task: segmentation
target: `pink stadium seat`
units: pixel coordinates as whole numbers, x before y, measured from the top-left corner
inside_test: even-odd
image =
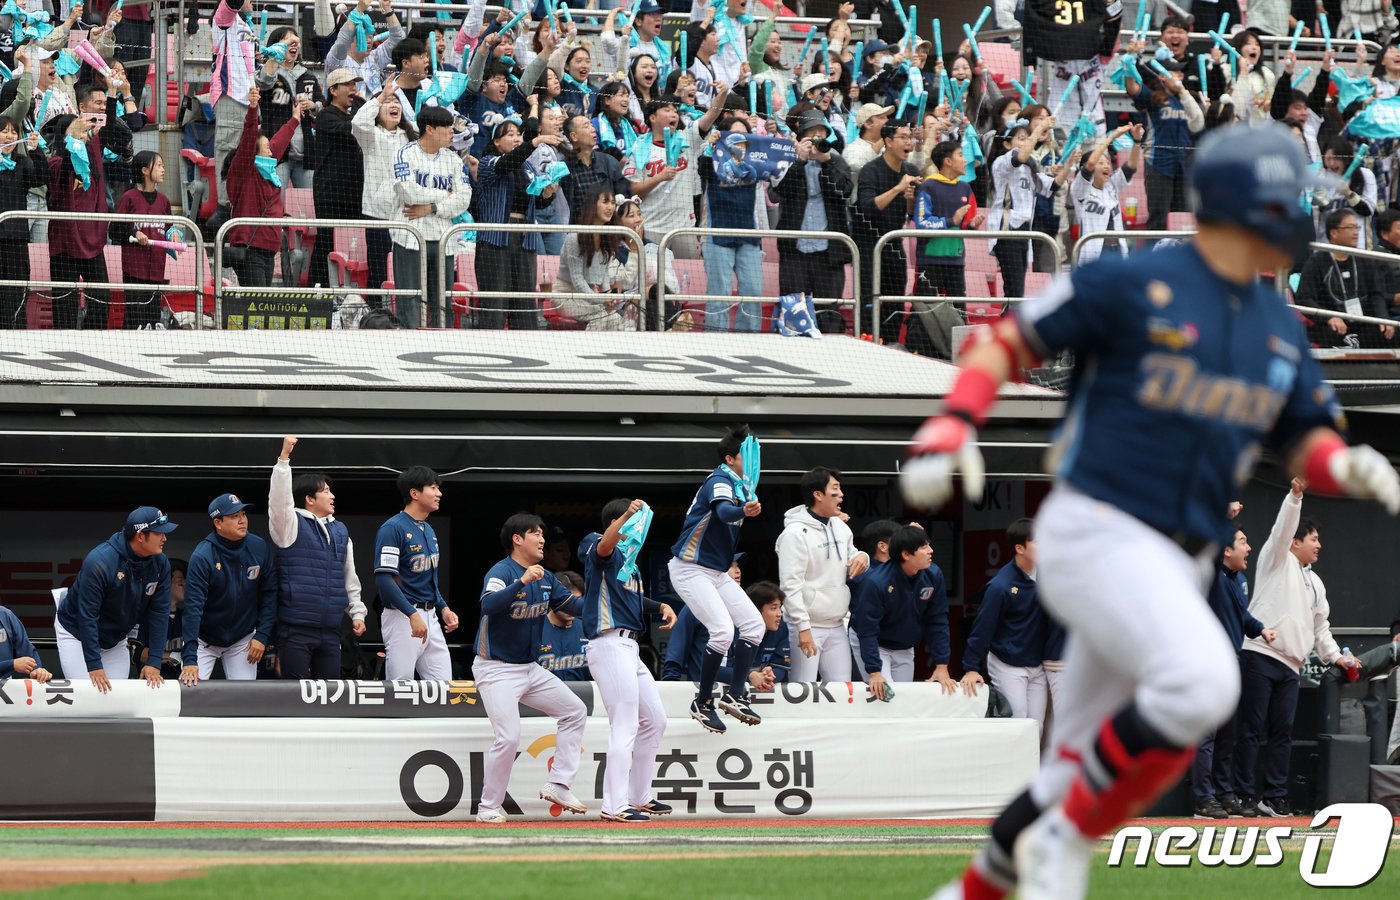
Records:
[[[1194,214],[1187,212],[1170,212],[1167,218],[1167,229],[1175,231],[1186,231],[1195,229],[1195,223]]]
[[[1009,88],[1011,79],[1023,80],[1024,71],[1021,67],[1021,54],[1010,44],[978,41],[982,59],[999,84]]]
[[[367,263],[363,261],[356,262],[348,259],[344,253],[337,251],[332,251],[328,256],[332,286],[347,286],[352,285],[360,287],[367,287],[368,270]]]

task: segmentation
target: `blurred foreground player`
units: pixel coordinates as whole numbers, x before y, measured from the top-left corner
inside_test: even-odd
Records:
[[[969,497],[982,494],[983,468],[974,430],[985,422],[1000,384],[1064,349],[1076,351],[1076,368],[1065,425],[1052,453],[1057,480],[1037,519],[1038,578],[1046,608],[1070,629],[1062,709],[1056,712],[1052,745],[1037,778],[994,822],[990,840],[960,880],[939,890],[936,898],[1000,898],[1015,888],[1025,900],[1085,897],[1096,839],[1143,810],[1186,771],[1194,744],[1233,713],[1240,686],[1235,654],[1203,596],[1219,548],[1231,535],[1227,512],[1234,491],[1249,475],[1263,441],[1275,449],[1291,471],[1329,493],[1379,499],[1392,514],[1400,510],[1400,479],[1385,457],[1368,447],[1348,448],[1339,434],[1342,418],[1311,357],[1303,330],[1278,295],[1258,281],[1258,270],[1288,267],[1307,252],[1313,228],[1298,199],[1310,180],[1307,160],[1287,129],[1272,125],[1221,129],[1201,143],[1190,178],[1199,229],[1193,242],[1124,260],[1102,260],[1060,279],[969,352],[942,414],[929,420],[915,437],[901,483],[906,501],[935,509],[951,495],[951,475],[961,470]]]

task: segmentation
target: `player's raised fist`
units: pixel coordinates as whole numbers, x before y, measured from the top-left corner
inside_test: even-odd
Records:
[[[914,437],[910,447],[910,458],[901,472],[901,491],[906,502],[920,509],[937,509],[950,497],[952,492],[952,478],[955,472],[961,472],[965,478],[967,495],[971,499],[980,499],[983,493],[985,470],[983,459],[976,445],[976,431],[968,422],[953,416],[937,416],[929,419]]]
[[[289,459],[291,454],[298,442],[298,438],[294,436],[289,436],[284,437],[280,458]]]
[[[545,571],[541,565],[536,564],[527,568],[520,578],[522,585],[527,585],[544,577]]]

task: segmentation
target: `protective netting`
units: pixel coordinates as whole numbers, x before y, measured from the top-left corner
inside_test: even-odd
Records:
[[[467,3],[108,4],[54,9],[37,0],[0,17],[0,59],[11,71],[0,104],[15,122],[0,173],[0,303],[4,325],[18,328],[300,330],[385,327],[525,330],[848,333],[947,359],[966,326],[992,322],[1071,263],[1155,243],[1147,233],[1190,230],[1185,176],[1194,146],[1208,130],[1271,117],[1293,125],[1314,164],[1337,175],[1334,186],[1302,199],[1332,242],[1391,253],[1400,183],[1394,163],[1400,60],[1393,15],[1359,14],[1347,4],[1280,16],[1269,3],[1242,12],[1232,3],[1122,5],[1094,0],[1031,0],[958,14],[874,1],[791,10],[760,0],[568,4],[543,0],[528,9]],[[1322,350],[1389,349],[1400,284],[1386,259],[1324,253],[1298,274],[1296,292]],[[158,145],[157,122],[178,125],[181,145]],[[107,339],[92,334],[76,341],[99,351]]]

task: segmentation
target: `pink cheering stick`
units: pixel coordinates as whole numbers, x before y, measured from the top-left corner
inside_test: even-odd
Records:
[[[188,250],[188,246],[182,242],[156,239],[148,239],[146,246],[172,251],[177,253]],[[129,243],[138,243],[134,235],[129,238]]]
[[[76,44],[73,50],[79,57],[95,70],[100,72],[106,77],[112,74],[111,69],[102,57],[88,41],[84,40]]]

